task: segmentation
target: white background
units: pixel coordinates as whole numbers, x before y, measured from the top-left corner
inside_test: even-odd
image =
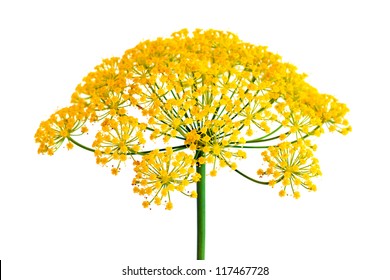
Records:
[[[3,279],[148,279],[121,276],[122,268],[142,266],[153,268],[181,266],[185,268],[206,268],[215,272],[215,266],[270,266],[271,274],[266,279],[390,279],[389,264],[390,257],[389,202],[389,150],[388,146],[389,114],[389,52],[388,33],[389,19],[386,1],[208,1],[0,1],[0,91],[1,97],[0,124],[0,255]],[[338,134],[323,135],[319,142],[318,156],[324,174],[318,182],[318,193],[303,193],[300,200],[278,198],[277,190],[254,184],[227,170],[207,181],[207,249],[205,262],[195,261],[196,225],[195,200],[174,196],[175,209],[170,212],[155,208],[151,211],[142,209],[140,198],[132,193],[130,167],[118,177],[111,176],[109,169],[95,165],[94,155],[76,148],[70,152],[62,149],[52,157],[37,155],[33,136],[41,121],[46,119],[57,109],[68,105],[71,93],[84,76],[105,57],[118,56],[142,40],[168,36],[183,28],[211,28],[232,31],[245,41],[268,46],[270,51],[277,53],[309,75],[308,81],[322,92],[330,93],[349,106],[353,132],[345,137]],[[209,275],[198,279],[214,279]]]

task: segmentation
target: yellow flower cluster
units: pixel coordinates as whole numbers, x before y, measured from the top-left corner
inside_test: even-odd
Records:
[[[142,145],[146,143],[143,132],[146,128],[146,124],[140,124],[136,118],[124,115],[113,118],[107,118],[101,123],[102,130],[97,133],[95,140],[92,145],[95,149],[96,162],[99,164],[105,165],[112,160],[118,160],[118,166],[112,168],[112,174],[117,175],[121,162],[125,162],[128,158],[128,154],[135,154],[140,151]]]
[[[74,104],[78,104],[85,108],[91,121],[97,121],[105,118],[106,117],[113,117],[117,115],[123,115],[127,113],[126,107],[130,104],[136,104],[136,102],[129,91],[132,87],[128,85],[124,76],[119,70],[118,65],[120,58],[114,57],[110,59],[104,59],[101,64],[95,67],[95,71],[89,73],[77,87],[71,98],[71,102]]]
[[[63,108],[51,115],[49,119],[43,122],[42,122],[35,135],[36,142],[40,144],[38,149],[38,153],[53,155],[56,150],[61,146],[64,141],[72,136],[80,135],[87,132],[88,128],[84,125],[86,121],[86,113],[83,107],[76,105],[71,106]],[[73,148],[73,143],[68,141],[67,146],[68,150]]]
[[[137,174],[133,180],[134,192],[146,198],[142,205],[147,209],[152,201],[157,205],[165,204],[167,210],[171,210],[173,207],[171,200],[170,192],[177,191],[194,198],[198,197],[196,191],[189,192],[186,188],[189,184],[200,180],[200,174],[196,173],[194,166],[195,164],[194,155],[188,154],[182,151],[174,153],[172,148],[168,147],[165,152],[159,152],[158,150],[154,150],[143,157],[141,162],[135,162],[134,170]]]
[[[283,192],[289,184],[296,198],[298,185],[313,190],[313,185],[308,178],[320,173],[312,167],[318,165],[310,153],[310,149],[299,140],[319,135],[326,129],[346,134],[352,130],[345,116],[349,109],[331,95],[321,94],[305,81],[306,75],[299,73],[294,65],[282,62],[280,56],[267,51],[266,47],[253,45],[242,41],[233,33],[214,30],[196,30],[191,34],[184,29],[167,38],[159,38],[153,41],[147,40],[126,51],[123,56],[103,60],[76,88],[71,98],[72,106],[59,110],[40,126],[35,136],[36,141],[40,144],[38,152],[52,155],[67,138],[69,149],[74,143],[95,153],[97,163],[104,165],[114,160],[119,163],[110,170],[116,176],[122,163],[130,158],[136,162],[135,190],[140,194],[150,196],[157,205],[168,196],[167,209],[171,208],[169,192],[178,189],[185,194],[184,185],[200,178],[193,174],[193,165],[214,164],[209,174],[215,177],[218,168],[226,166],[240,173],[236,160],[246,158],[245,148],[267,149],[263,156],[270,165],[268,175],[274,176],[268,184],[281,183]],[[88,131],[86,125],[99,122],[101,129],[97,133],[91,149],[79,143],[73,138]],[[172,150],[161,148],[156,151],[143,151],[148,138],[155,143],[159,140],[164,146],[172,146]],[[190,155],[180,151],[186,148],[190,150]],[[174,146],[180,140],[184,145]],[[310,168],[303,165],[310,163]]]
[[[283,142],[276,146],[270,147],[262,153],[264,161],[268,163],[268,169],[264,171],[260,169],[257,172],[259,176],[267,175],[272,178],[268,183],[273,187],[278,182],[282,182],[282,188],[279,194],[282,197],[287,194],[287,186],[292,191],[294,198],[300,198],[299,188],[304,188],[311,191],[316,191],[316,185],[312,182],[311,178],[321,175],[320,167],[316,158],[314,158],[313,152],[316,148],[316,146],[311,144],[309,140],[304,140],[300,139],[295,143]]]
[[[183,144],[188,145],[189,149],[195,151],[203,151],[202,156],[198,157],[197,160],[199,164],[204,164],[208,163],[213,164],[213,168],[210,173],[211,176],[216,176],[217,173],[216,168],[216,162],[218,159],[220,168],[229,165],[232,169],[236,169],[237,165],[236,163],[231,161],[232,158],[237,158],[239,159],[246,158],[246,153],[241,149],[233,149],[229,148],[231,143],[235,143],[239,140],[241,144],[246,142],[243,138],[238,139],[239,131],[234,129],[235,128],[221,120],[214,120],[212,121],[206,121],[203,127],[198,132],[195,128],[186,134],[186,139]]]

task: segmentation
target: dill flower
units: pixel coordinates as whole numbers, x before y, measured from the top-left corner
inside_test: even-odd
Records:
[[[219,168],[229,168],[252,182],[279,189],[279,197],[290,196],[296,199],[300,198],[303,190],[315,191],[314,178],[321,175],[318,161],[314,156],[316,147],[310,140],[328,131],[347,135],[352,129],[346,117],[349,109],[332,95],[321,93],[306,82],[306,74],[299,72],[294,64],[283,62],[280,56],[269,51],[265,47],[244,42],[231,32],[197,29],[191,33],[184,29],[174,33],[170,37],[144,41],[129,49],[121,56],[105,59],[84,77],[71,96],[71,106],[58,110],[47,120],[41,123],[35,135],[35,141],[39,144],[38,153],[52,155],[64,142],[68,150],[76,146],[94,153],[97,164],[105,166],[111,163],[111,174],[116,175],[128,161],[133,163],[135,175],[132,181],[133,191],[143,198],[142,207],[147,208],[160,205],[171,211],[174,207],[173,194],[180,193],[197,200],[198,226],[198,259],[204,259],[205,219],[205,184],[207,175],[217,176]],[[255,177],[240,169],[239,160],[246,160],[248,151],[262,150],[262,158]],[[77,139],[88,133],[96,133],[91,145],[83,144]],[[209,173],[206,172],[206,165],[211,167]],[[196,190],[191,188],[192,183],[196,183]]]
[[[147,138],[153,141],[161,140],[166,145],[178,140],[184,141],[179,150],[188,148],[197,164],[212,164],[210,175],[216,176],[219,168],[228,167],[243,175],[242,171],[238,170],[237,160],[247,158],[244,149],[268,149],[265,154],[282,148],[285,155],[304,149],[302,145],[294,144],[286,149],[285,143],[296,143],[310,136],[320,136],[326,129],[346,134],[352,130],[345,116],[349,109],[331,95],[321,93],[305,81],[306,75],[298,72],[296,66],[281,61],[281,57],[268,51],[267,47],[254,45],[242,41],[233,33],[214,30],[196,30],[191,34],[184,29],[167,38],[159,38],[153,41],[147,40],[128,50],[122,56],[105,59],[90,72],[76,88],[71,98],[72,106],[58,111],[47,121],[42,123],[36,134],[36,141],[40,143],[39,152],[53,154],[67,138],[67,148],[71,149],[77,141],[73,138],[86,132],[88,123],[100,122],[101,129],[97,132],[91,148],[77,144],[94,152],[98,164],[105,165],[112,161],[116,161],[111,170],[115,176],[120,169],[120,165],[130,159],[138,161],[137,156],[143,156],[143,164],[152,160],[142,148],[147,144]],[[312,190],[311,180],[306,179],[315,173],[292,173],[278,164],[271,180],[261,182],[273,186],[280,183],[284,189],[288,184],[294,194],[297,185]],[[257,147],[256,143],[268,143]],[[135,117],[141,115],[142,121]]]
[[[282,190],[279,193],[280,196],[285,196],[290,189],[294,198],[299,198],[300,194],[299,189],[302,188],[312,191],[316,191],[316,187],[311,178],[319,176],[322,174],[317,160],[313,154],[313,150],[316,147],[311,145],[310,141],[306,140],[306,141],[301,140],[295,143],[283,142],[278,145],[270,147],[262,153],[263,160],[268,163],[267,175],[271,177],[274,182],[281,182],[281,186]]]
[[[73,143],[68,142],[71,137],[83,134],[88,131],[84,125],[86,121],[86,114],[83,108],[77,105],[72,106],[63,108],[52,114],[48,120],[41,122],[40,126],[37,131],[35,135],[35,141],[39,144],[38,153],[43,154],[53,155],[56,150],[67,140],[67,147],[69,150],[73,148]]]
[[[138,119],[130,116],[122,115],[115,118],[105,119],[101,124],[102,130],[98,132],[92,145],[95,149],[96,163],[104,165],[113,160],[118,161],[118,166],[111,170],[113,174],[116,175],[121,163],[126,161],[129,155],[133,155],[140,151],[142,145],[146,143],[143,132],[146,128],[146,124],[142,124],[138,122]]]
[[[174,153],[172,148],[167,148],[165,152],[160,152],[157,150],[152,151],[143,157],[141,162],[135,162],[134,170],[137,174],[133,180],[133,191],[146,199],[143,203],[144,207],[149,205],[154,202],[157,205],[165,204],[167,210],[171,210],[173,208],[173,204],[171,201],[171,193],[177,191],[189,197],[196,198],[197,196],[196,191],[189,191],[188,187],[191,183],[199,181],[199,174],[195,172],[194,163],[195,165],[194,156],[181,151]]]

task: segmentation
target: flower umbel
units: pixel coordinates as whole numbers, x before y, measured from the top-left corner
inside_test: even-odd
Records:
[[[278,186],[280,196],[301,197],[302,190],[316,191],[313,179],[321,174],[318,161],[314,156],[316,147],[311,141],[327,131],[347,134],[352,130],[345,116],[348,112],[348,107],[329,94],[323,94],[305,81],[306,75],[299,72],[294,65],[282,61],[279,55],[269,52],[266,47],[254,45],[240,40],[237,35],[230,32],[196,29],[192,34],[184,29],[168,37],[144,41],[125,51],[122,56],[105,59],[88,74],[76,88],[71,98],[71,106],[59,110],[40,125],[35,135],[35,141],[39,144],[38,153],[53,155],[64,142],[69,150],[77,146],[94,153],[98,164],[105,166],[111,164],[111,174],[117,175],[129,161],[133,163],[135,175],[132,181],[134,192],[143,197],[142,207],[149,208],[159,204],[169,211],[174,208],[173,197],[176,192],[197,200],[198,226],[198,259],[204,259],[205,218],[205,189],[206,175],[217,176],[220,168],[228,167],[252,182],[273,187]],[[263,158],[258,167],[257,175],[252,176],[239,169],[239,160],[247,159],[247,151],[260,150]],[[79,142],[78,138],[87,134],[95,135],[89,146]],[[208,174],[206,165],[212,166]],[[193,182],[197,189],[190,189]]]
[[[53,155],[56,150],[62,145],[65,140],[69,140],[73,136],[81,135],[88,131],[87,127],[83,125],[86,123],[86,113],[83,107],[76,105],[64,108],[51,115],[50,119],[46,121],[42,122],[35,135],[36,142],[40,144],[38,149],[38,153],[43,154]],[[69,149],[73,148],[73,144],[68,141],[67,148]]]
[[[167,148],[165,152],[160,152],[157,150],[152,151],[143,157],[141,162],[135,162],[134,170],[137,174],[133,180],[134,192],[146,198],[143,204],[148,206],[152,203],[158,205],[165,204],[167,210],[171,210],[173,207],[171,200],[171,195],[175,190],[190,197],[196,197],[196,191],[189,191],[188,188],[189,184],[200,180],[200,175],[195,172],[194,164],[195,165],[194,155],[188,154],[182,151],[174,153],[172,148]]]
[[[300,187],[312,191],[316,191],[316,185],[312,182],[311,178],[322,175],[319,167],[317,159],[313,157],[313,151],[316,146],[312,146],[309,140],[304,141],[300,139],[300,140],[294,143],[285,142],[281,143],[277,146],[270,147],[262,153],[264,161],[268,163],[268,167],[266,174],[271,177],[270,184],[273,186],[275,182],[281,182],[282,191],[278,195],[285,196],[290,189],[294,198],[300,198]]]
[[[133,155],[140,151],[142,145],[146,143],[143,132],[146,128],[146,124],[139,123],[137,118],[125,115],[121,115],[114,118],[107,118],[101,123],[102,130],[98,132],[92,145],[95,149],[96,163],[104,165],[113,160],[118,161],[118,166],[111,170],[113,174],[116,175],[121,163],[126,161],[129,155]]]
[[[311,178],[320,175],[318,161],[313,156],[313,150],[307,143],[308,137],[319,136],[327,130],[346,134],[352,130],[345,118],[348,108],[331,95],[319,93],[316,89],[305,82],[306,75],[298,73],[295,66],[281,61],[281,57],[268,51],[266,47],[258,46],[243,42],[233,33],[214,30],[195,30],[192,35],[185,29],[175,33],[169,38],[143,42],[125,52],[123,56],[106,59],[84,78],[72,95],[72,106],[59,110],[40,126],[35,136],[36,141],[40,144],[38,152],[52,155],[66,140],[68,149],[73,148],[74,144],[94,152],[98,164],[106,165],[114,161],[111,171],[114,175],[118,174],[121,164],[131,159],[135,164],[136,177],[133,182],[138,193],[149,198],[148,203],[160,204],[164,200],[167,209],[171,209],[170,193],[177,190],[188,195],[184,190],[187,185],[200,179],[194,172],[194,164],[212,164],[210,175],[216,176],[219,168],[227,167],[237,170],[237,160],[247,158],[244,149],[264,149],[263,158],[269,166],[261,178],[270,180],[262,182],[272,186],[279,184],[283,191],[280,196],[288,195],[290,189],[295,198],[299,198],[300,189],[316,190]],[[100,128],[90,149],[76,141],[76,137],[85,134],[88,130],[87,126],[100,122]],[[161,143],[171,149],[144,150],[148,138],[156,144]],[[182,145],[175,146],[170,143],[182,141]],[[188,149],[190,153],[184,153],[182,149]]]

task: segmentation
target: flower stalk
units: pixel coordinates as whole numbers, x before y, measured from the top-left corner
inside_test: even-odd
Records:
[[[205,260],[205,249],[206,227],[206,195],[205,191],[206,183],[206,164],[198,164],[196,169],[198,174],[199,173],[201,177],[197,184],[197,242],[197,260]],[[202,156],[204,152],[200,152],[199,155]]]

